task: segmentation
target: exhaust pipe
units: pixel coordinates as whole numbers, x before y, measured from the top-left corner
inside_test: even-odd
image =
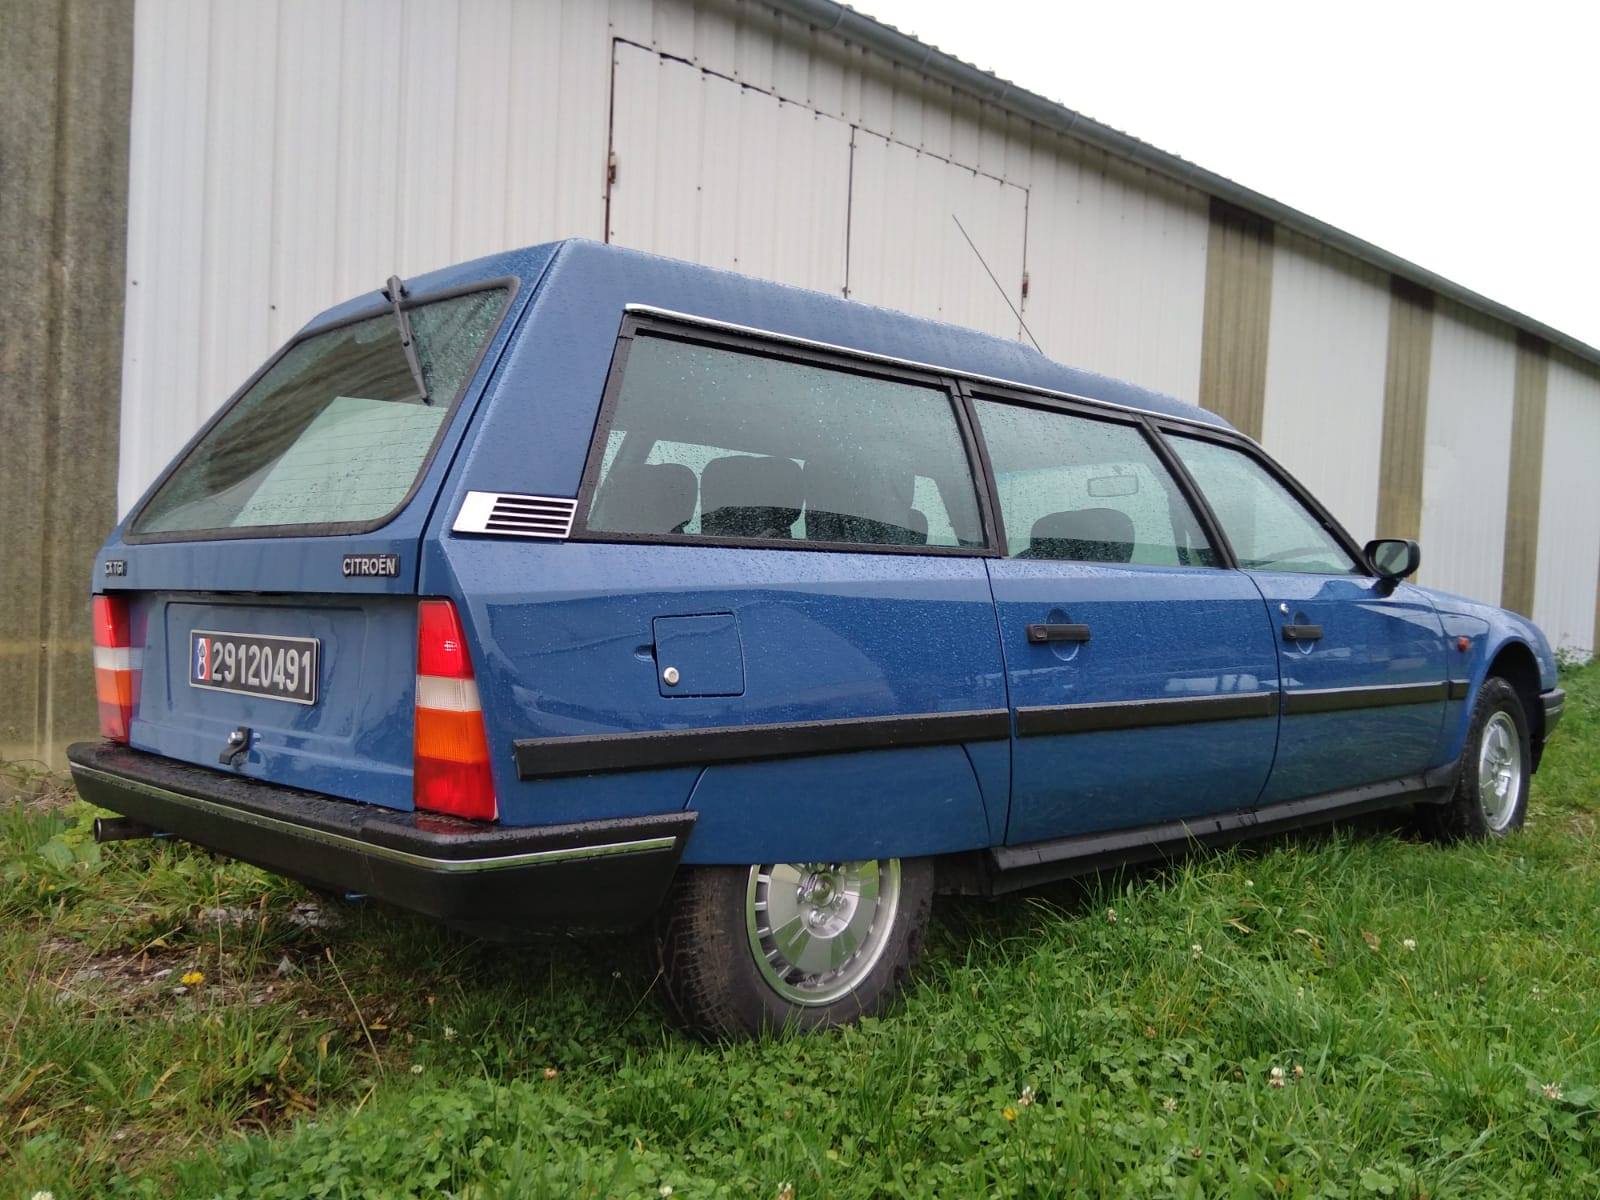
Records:
[[[96,817],[93,821],[93,836],[96,843],[102,843],[145,839],[166,836],[146,826],[123,817]]]

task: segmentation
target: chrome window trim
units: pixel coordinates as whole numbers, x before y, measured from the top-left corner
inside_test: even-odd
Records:
[[[443,874],[467,874],[555,862],[671,850],[677,838],[668,836],[568,847],[473,859],[440,859],[374,843],[166,789],[145,782],[82,765],[74,765],[74,773],[88,774],[116,787],[134,790],[199,811],[226,817],[234,821],[394,862]]]
[[[653,317],[850,357],[865,361],[1017,390],[1051,398],[1073,401],[1154,419],[1181,423],[1198,428],[1241,437],[1246,437],[1229,426],[1107,400],[977,373],[948,366],[895,357],[845,346],[640,303],[629,303],[624,306],[624,313]]]

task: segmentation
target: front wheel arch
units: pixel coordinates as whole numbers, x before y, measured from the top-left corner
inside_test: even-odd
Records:
[[[1544,741],[1543,708],[1540,701],[1541,691],[1541,678],[1538,663],[1531,649],[1521,641],[1509,641],[1498,649],[1486,672],[1486,678],[1499,678],[1505,680],[1516,692],[1526,718],[1533,747],[1533,770],[1537,769],[1540,750]]]

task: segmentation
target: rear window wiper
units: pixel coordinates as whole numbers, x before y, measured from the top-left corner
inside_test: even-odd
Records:
[[[390,301],[400,335],[402,347],[417,388],[419,397],[424,404],[431,404],[421,364],[415,346],[414,337],[408,314],[401,302],[408,291],[398,276],[390,276],[382,294]]]

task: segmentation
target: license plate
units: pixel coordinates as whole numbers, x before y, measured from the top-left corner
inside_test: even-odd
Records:
[[[189,661],[189,682],[192,687],[282,700],[310,706],[316,703],[320,645],[317,639],[195,630],[191,634]]]

